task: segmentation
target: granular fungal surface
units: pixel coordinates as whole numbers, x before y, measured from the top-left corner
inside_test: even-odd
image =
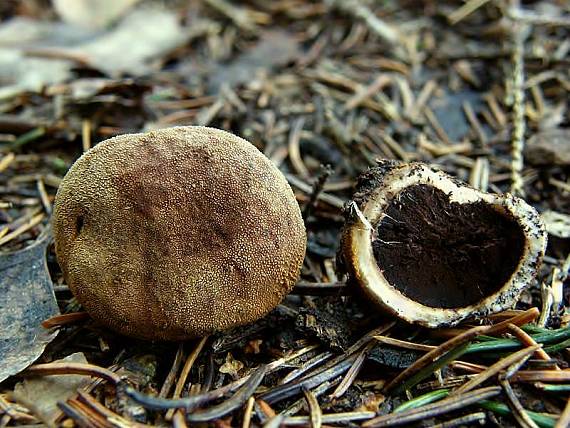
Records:
[[[426,185],[415,185],[404,190],[390,202],[384,218],[377,226],[377,237],[372,244],[375,258],[386,279],[404,295],[422,304],[433,307],[448,308],[463,307],[477,302],[501,288],[515,270],[523,252],[525,239],[522,231],[514,219],[483,202],[464,204],[450,202],[448,195],[434,187]]]
[[[58,333],[37,362],[50,364],[75,353],[100,373],[108,368],[127,381],[119,383],[119,396],[111,378],[92,381],[88,393],[77,396],[64,375],[65,393],[48,393],[58,426],[102,426],[103,416],[119,425],[192,424],[191,418],[210,419],[204,425],[239,425],[251,418],[251,426],[263,425],[267,415],[247,404],[262,399],[284,424],[309,423],[320,407],[325,421],[348,426],[401,424],[405,413],[393,411],[409,398],[441,389],[441,383],[467,382],[465,365],[451,363],[434,379],[437,364],[411,366],[429,349],[447,342],[447,320],[463,311],[445,311],[442,325],[400,322],[383,310],[382,298],[363,282],[354,262],[364,262],[361,252],[347,253],[353,243],[373,251],[355,207],[366,213],[385,180],[405,171],[404,179],[429,184],[421,171],[401,164],[417,162],[497,192],[510,192],[514,177],[522,176],[525,200],[540,212],[570,214],[570,167],[555,140],[570,141],[568,66],[568,1],[543,1],[499,3],[444,1],[419,2],[350,0],[200,1],[131,1],[114,16],[108,8],[89,8],[90,1],[24,1],[0,1],[0,30],[3,48],[0,93],[0,253],[30,247],[48,230],[56,191],[69,167],[86,150],[114,136],[184,125],[202,125],[226,130],[251,142],[281,170],[292,187],[307,229],[307,245],[299,282],[277,308],[255,323],[210,335],[206,340],[155,342],[132,339],[103,328],[74,299],[50,244],[45,252],[61,316],[47,321],[49,331],[33,321],[34,328]],[[137,257],[119,257],[102,268],[90,267],[109,253],[84,244],[92,284],[117,284],[114,293],[148,322],[166,296],[152,281],[173,285],[173,273],[189,270],[188,258],[228,252],[219,264],[196,264],[204,272],[201,291],[212,289],[212,278],[229,271],[236,280],[259,272],[233,263],[240,249],[223,236],[259,210],[254,189],[247,183],[246,205],[227,210],[236,169],[249,169],[248,163],[224,158],[224,169],[202,168],[203,179],[152,180],[151,171],[163,176],[175,160],[195,161],[206,152],[165,156],[154,169],[148,150],[126,154],[114,182],[102,181],[108,189],[128,180],[129,188],[115,194],[117,211],[132,210],[133,222],[94,223],[94,212],[105,213],[109,205],[98,198],[71,217],[68,229],[93,243],[114,232],[115,252],[138,248]],[[488,304],[479,312],[482,325],[511,319],[539,342],[548,337],[545,345],[551,364],[532,358],[517,372],[513,387],[523,408],[536,422],[555,426],[569,400],[570,392],[546,393],[532,384],[548,384],[570,364],[568,314],[570,310],[570,239],[549,235],[546,266],[517,270],[518,284],[502,295],[492,310],[516,300],[515,313],[487,314]],[[455,260],[460,283],[448,288],[432,264],[452,263],[451,243],[418,251],[441,232],[437,227],[430,235],[418,219],[445,216],[436,205],[432,214],[413,204],[407,211],[415,222],[395,230],[386,217],[380,238],[405,242],[398,248],[378,248],[387,273],[424,298],[429,290],[436,305],[463,303],[457,293],[474,286],[474,273]],[[424,425],[448,424],[518,426],[496,376],[480,386],[494,395],[457,411],[448,406],[414,408]],[[11,427],[45,424],[40,389],[27,387],[29,377],[12,377],[0,383],[0,419]],[[0,294],[0,315],[16,312],[32,322],[44,300],[32,299],[27,286],[31,261],[9,285],[20,292],[18,300]],[[489,338],[473,338],[468,362],[490,366],[520,350],[519,344],[499,352],[488,352],[513,332],[500,328]],[[244,302],[259,308],[245,278],[228,305],[220,305],[219,290],[231,286],[223,281],[197,305],[204,313],[217,307],[216,323]],[[190,385],[200,385],[200,393],[184,399],[200,403],[200,412],[157,410],[154,405],[188,390]],[[133,288],[121,287],[119,265],[140,269],[141,281],[157,292],[154,299],[136,298]],[[564,289],[562,305],[551,311],[541,311],[540,283],[551,283],[553,268]],[[516,252],[512,241],[485,257],[484,273],[491,278],[499,256],[510,272]],[[241,233],[270,242],[291,227],[277,228],[259,220]],[[24,343],[28,333],[7,321],[0,349]],[[191,226],[207,208],[217,213],[198,230]],[[30,363],[32,352],[8,352],[7,360]],[[127,386],[144,394],[146,404],[139,404],[123,394]],[[250,378],[265,364],[270,369],[258,389]],[[318,406],[304,406],[304,384],[317,396]],[[265,254],[251,260],[276,267],[282,259]],[[115,299],[101,316],[120,320]],[[402,310],[403,317],[434,315],[434,310]],[[58,383],[59,376],[37,375],[33,382]],[[472,220],[443,217],[441,221],[458,227]],[[20,393],[43,412],[30,411],[17,397]],[[175,198],[164,195],[164,187],[179,185]],[[382,336],[414,343],[418,350],[398,341],[370,339]],[[403,390],[383,390],[398,377]],[[466,394],[481,394],[481,388],[454,396],[463,404]],[[391,207],[391,216],[403,222],[398,207]],[[541,312],[545,330],[533,328]],[[171,235],[183,237],[177,246],[172,245]],[[244,252],[252,248],[252,239],[245,239]],[[421,279],[419,288],[405,274]],[[199,319],[179,316],[185,324]],[[471,320],[455,327],[468,330]],[[513,135],[526,143],[512,145]],[[3,365],[18,372],[18,363]],[[251,183],[260,182],[254,168]],[[278,249],[290,246],[284,237]],[[490,212],[493,225],[500,216]],[[181,207],[181,198],[194,202]],[[569,417],[558,424],[570,426]]]

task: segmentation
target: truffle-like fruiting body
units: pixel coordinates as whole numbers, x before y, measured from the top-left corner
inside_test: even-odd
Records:
[[[228,132],[206,127],[176,127],[143,133],[118,136],[100,143],[78,159],[64,178],[56,196],[53,218],[56,255],[68,285],[78,300],[95,320],[123,334],[150,340],[181,340],[205,335],[255,321],[273,309],[291,289],[299,275],[306,247],[306,234],[299,207],[292,190],[281,172],[252,144]]]
[[[523,289],[531,283],[543,258],[546,245],[546,232],[537,212],[524,201],[509,194],[500,195],[481,192],[440,171],[436,171],[424,164],[381,161],[378,167],[372,169],[360,177],[356,193],[346,209],[346,219],[339,252],[339,270],[361,286],[367,296],[383,310],[409,322],[433,328],[454,325],[465,319],[481,317],[509,308],[515,303]]]

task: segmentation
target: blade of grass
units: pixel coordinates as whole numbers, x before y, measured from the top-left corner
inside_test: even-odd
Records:
[[[435,371],[441,368],[455,360],[465,353],[469,343],[466,343],[442,355],[435,361],[419,371],[395,389],[395,393],[399,393],[411,388],[431,375]]]
[[[398,386],[399,391],[406,380],[412,378],[419,372],[449,352],[470,341],[480,334],[483,334],[489,331],[489,327],[474,327],[447,341],[442,344],[435,349],[427,353],[389,382],[384,389],[385,393]]]
[[[32,142],[46,134],[46,129],[42,127],[38,127],[29,131],[25,133],[20,136],[9,145],[12,150],[17,149],[31,142]]]
[[[484,342],[471,344],[466,351],[466,354],[481,352],[495,352],[516,350],[523,346],[520,341],[513,339],[497,339],[494,341],[486,341]],[[540,344],[545,344],[555,342],[562,340],[570,339],[570,327],[556,330],[547,333],[543,333],[532,335],[531,336],[534,341]]]
[[[474,388],[494,376],[495,376],[502,370],[522,359],[534,353],[541,345],[535,345],[516,352],[492,365],[486,370],[476,376],[453,392],[454,395],[464,393]]]
[[[553,353],[558,352],[570,347],[570,339],[567,339],[557,344],[549,346],[544,348],[545,352],[549,353]]]
[[[450,389],[442,389],[440,390],[431,391],[425,394],[419,396],[406,402],[395,408],[393,412],[396,413],[401,412],[420,407],[424,405],[432,403],[448,396]]]
[[[424,419],[442,415],[477,403],[481,401],[497,395],[501,392],[501,388],[497,386],[494,387],[482,388],[459,396],[449,397],[435,403],[426,405],[416,409],[412,409],[407,411],[380,416],[364,423],[362,426],[370,428],[403,425],[408,425],[414,422]]]
[[[544,391],[553,392],[563,392],[570,391],[570,384],[563,384],[559,385],[549,384],[545,384],[541,382],[536,382],[535,386]]]
[[[491,401],[484,400],[480,402],[480,406],[485,409],[502,416],[508,416],[512,414],[510,408],[506,405],[502,403]],[[554,428],[556,423],[555,419],[551,417],[540,413],[527,410],[527,413],[532,420],[541,428]]]

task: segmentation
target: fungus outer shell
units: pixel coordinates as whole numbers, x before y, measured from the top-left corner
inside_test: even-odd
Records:
[[[71,291],[95,320],[123,334],[150,340],[181,340],[204,335],[253,322],[272,310],[291,289],[297,280],[303,262],[306,244],[305,228],[294,193],[277,167],[249,142],[227,132],[207,127],[175,127],[142,134],[122,135],[100,143],[77,160],[63,180],[56,197],[53,218],[56,255]]]
[[[531,283],[543,258],[546,245],[546,232],[537,212],[523,200],[509,194],[501,195],[485,193],[470,187],[442,172],[432,170],[429,166],[420,163],[402,164],[386,161],[379,161],[380,166],[372,169],[361,177],[355,198],[347,207],[347,219],[342,236],[339,267],[361,286],[367,296],[381,308],[409,322],[432,328],[454,325],[467,318],[482,317],[511,307],[525,287]],[[473,303],[464,306],[447,308],[428,306],[408,297],[386,279],[384,272],[379,267],[373,249],[373,242],[378,237],[377,228],[385,217],[387,208],[405,190],[418,185],[432,186],[448,195],[450,204],[487,204],[500,215],[506,215],[516,222],[524,236],[521,256],[515,268],[506,281],[494,292]],[[435,288],[439,284],[430,284]]]

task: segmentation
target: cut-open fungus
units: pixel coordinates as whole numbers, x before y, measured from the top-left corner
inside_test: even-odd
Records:
[[[340,259],[340,266],[361,286],[368,296],[383,309],[407,321],[430,327],[453,325],[466,318],[483,316],[511,307],[523,289],[531,283],[544,254],[546,242],[546,234],[537,212],[522,200],[511,195],[498,195],[481,192],[445,174],[420,163],[404,164],[383,161],[379,167],[370,170],[360,178],[357,192],[347,210],[347,221],[343,232]]]
[[[279,170],[249,142],[224,131],[203,127],[178,127],[141,134],[123,135],[100,143],[77,160],[63,180],[56,197],[53,219],[56,255],[70,289],[95,320],[121,333],[145,339],[179,340],[203,335],[255,321],[274,308],[291,289],[299,274],[306,246],[306,235],[299,207],[292,190]]]

